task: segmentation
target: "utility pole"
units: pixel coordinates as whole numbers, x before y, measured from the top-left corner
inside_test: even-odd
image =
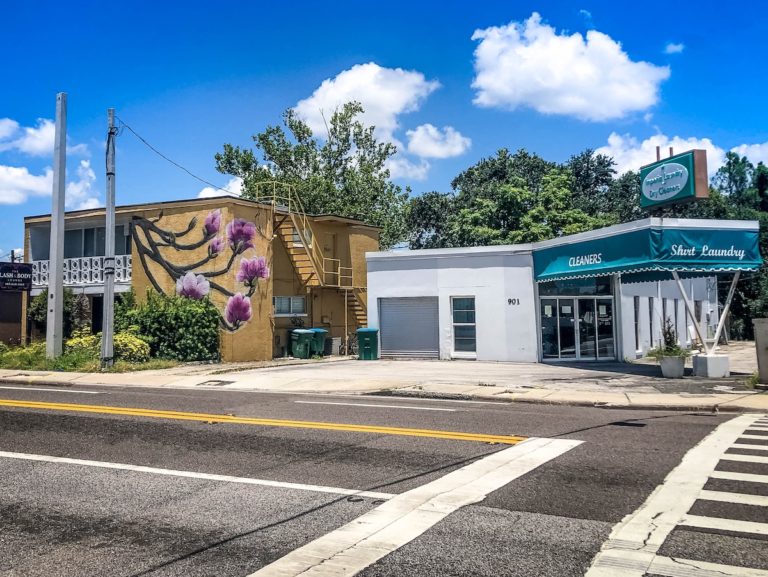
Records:
[[[108,112],[108,131],[106,149],[106,177],[107,183],[105,217],[105,253],[103,270],[104,276],[104,286],[101,355],[101,365],[103,369],[113,365],[113,339],[114,305],[115,246],[115,141],[117,130],[114,124],[114,109],[110,108]]]
[[[15,263],[15,250],[12,249],[10,255],[10,261],[11,263]]]
[[[56,111],[52,202],[49,260],[48,307],[46,334],[46,357],[55,358],[62,354],[63,338],[63,307],[64,303],[63,284],[63,261],[65,217],[66,132],[67,108],[67,93],[57,93]]]

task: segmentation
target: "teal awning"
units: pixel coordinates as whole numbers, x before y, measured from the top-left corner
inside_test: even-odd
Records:
[[[669,278],[670,271],[678,271],[683,276],[696,276],[758,269],[762,264],[758,242],[759,229],[756,221],[714,221],[674,220],[669,226],[661,219],[649,219],[626,225],[575,235],[570,242],[568,237],[534,245],[533,254],[535,280],[540,282],[553,280],[619,274],[629,282]]]

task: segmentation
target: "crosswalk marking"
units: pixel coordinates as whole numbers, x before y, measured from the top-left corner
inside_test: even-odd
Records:
[[[722,460],[740,462],[768,464],[768,457],[762,456],[748,455],[727,453],[722,456]]]
[[[751,482],[762,483],[768,483],[768,475],[763,475],[746,473],[742,473],[726,471],[714,471],[710,476],[710,478],[727,480]]]
[[[758,440],[768,441],[768,435],[761,435],[741,434],[739,438],[743,439],[747,439]]]
[[[730,503],[751,505],[768,507],[768,496],[755,495],[739,493],[704,490],[699,495],[699,499],[710,501],[714,501]],[[768,517],[768,510],[766,514]]]
[[[768,451],[768,445],[746,444],[735,443],[737,444],[732,445],[730,449],[740,449],[759,450]]]
[[[491,492],[581,444],[577,440],[533,438],[483,458],[431,482],[396,496],[382,505],[371,510],[346,525],[311,542],[253,573],[248,577],[328,577],[350,577],[416,538],[453,512],[464,506],[481,501]]]
[[[680,558],[671,558],[659,556],[654,558],[649,569],[649,573],[666,577],[768,577],[768,571],[764,570],[724,565]]]
[[[675,577],[713,577],[716,573],[700,570],[695,573],[680,572],[683,566],[676,563],[670,567],[657,553],[671,532],[677,527],[683,525],[713,529],[737,531],[763,535],[768,534],[768,524],[711,518],[686,514],[697,500],[708,494],[703,489],[708,480],[713,477],[741,480],[763,476],[768,483],[768,476],[739,474],[714,470],[727,451],[741,438],[750,438],[743,432],[763,415],[746,414],[734,418],[720,425],[684,456],[679,465],[669,473],[663,483],[654,490],[641,507],[617,524],[595,558],[585,577],[642,577],[647,574],[669,575]],[[726,567],[719,575],[747,576],[743,567]],[[730,458],[745,456],[729,454]],[[659,563],[659,570],[655,569],[654,563]]]
[[[686,515],[680,524],[684,526],[718,530],[739,532],[762,535],[768,535],[768,524],[740,520],[692,515]]]

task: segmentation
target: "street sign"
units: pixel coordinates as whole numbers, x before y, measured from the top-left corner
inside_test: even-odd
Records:
[[[32,264],[28,263],[6,263],[0,263],[0,291],[19,292],[30,290],[32,285]]]
[[[671,204],[691,201],[698,198],[707,198],[709,194],[708,184],[706,150],[692,150],[650,164],[641,168],[641,207],[648,209]]]

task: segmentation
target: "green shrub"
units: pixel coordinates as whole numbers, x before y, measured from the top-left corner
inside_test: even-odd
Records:
[[[48,289],[46,288],[39,294],[30,299],[27,311],[27,316],[28,320],[35,323],[40,330],[44,332],[47,324],[48,304]],[[63,295],[63,333],[65,338],[71,336],[73,329],[77,327],[77,322],[75,319],[75,293],[69,288],[64,288]]]
[[[152,356],[185,361],[217,360],[219,356],[219,315],[214,305],[208,300],[195,300],[177,296],[168,296],[148,290],[146,302],[126,312],[121,319],[122,326],[131,327],[149,344]]]
[[[136,363],[147,362],[150,358],[150,348],[149,344],[137,336],[128,332],[122,332],[114,335],[113,346],[113,352],[115,360],[120,360],[131,363]]]
[[[25,370],[36,370],[48,368],[48,363],[46,357],[46,347],[45,342],[35,342],[28,346],[22,347],[14,347],[5,352],[0,355],[0,366],[4,368],[9,368]]]
[[[1,355],[9,351],[10,349],[10,347],[6,344],[4,342],[0,342],[0,355]]]
[[[100,355],[100,336],[91,334],[86,329],[74,331],[72,338],[65,341],[64,346],[64,354],[90,355],[94,358],[98,359]]]

